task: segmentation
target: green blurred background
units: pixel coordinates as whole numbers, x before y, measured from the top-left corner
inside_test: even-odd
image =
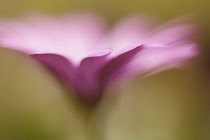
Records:
[[[85,139],[115,140],[210,140],[210,107],[209,103],[210,97],[210,14],[210,1],[204,0],[104,0],[6,0],[0,0],[0,17],[14,17],[23,13],[30,12],[42,12],[52,14],[56,14],[84,10],[88,10],[96,12],[102,15],[107,19],[109,23],[114,23],[122,17],[134,14],[140,14],[144,13],[152,15],[163,21],[187,14],[194,14],[201,30],[197,40],[200,44],[201,53],[200,56],[190,61],[189,66],[184,70],[169,70],[150,77],[142,79],[139,77],[117,89],[111,89],[102,102],[90,113],[88,109],[78,103],[70,96],[66,96],[68,91],[50,74],[42,67],[32,60],[15,52],[0,48],[0,140],[87,140]]]

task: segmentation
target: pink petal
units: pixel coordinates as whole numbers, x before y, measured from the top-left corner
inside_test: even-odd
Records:
[[[92,105],[99,101],[104,91],[105,86],[101,80],[99,79],[99,75],[102,68],[107,64],[108,60],[107,56],[110,54],[111,50],[101,50],[101,51],[91,56],[87,57],[82,60],[80,64],[76,70],[75,80],[74,87],[75,91],[80,98],[87,103],[91,105]]]
[[[197,55],[198,55],[198,49],[197,44],[190,42],[182,42],[184,43],[177,45],[179,46],[161,47],[144,47],[144,49],[135,57],[130,65],[131,70],[130,73],[130,74],[139,73],[137,74],[142,74],[151,72],[155,71],[157,72],[168,69],[170,68],[181,64],[188,59],[192,58]]]
[[[103,50],[105,51],[100,50],[100,53],[98,52],[88,57],[84,58],[81,62],[79,66],[74,66],[69,60],[64,57],[60,55],[54,54],[35,54],[31,56],[47,67],[61,79],[67,86],[73,90],[76,96],[77,96],[85,102],[91,105],[96,103],[100,98],[101,97],[105,87],[102,83],[99,78],[99,73],[100,71],[104,66],[107,62],[107,55],[109,55],[111,50]]]
[[[129,49],[127,48],[134,48],[134,47],[142,45],[144,43],[147,36],[148,32],[151,27],[153,23],[148,17],[144,16],[133,16],[123,19],[114,26],[112,30],[107,35],[104,42],[99,46],[109,47],[114,49],[113,53],[111,54],[112,56],[116,56],[120,54],[122,51],[127,50]]]
[[[70,87],[72,88],[72,86],[74,82],[74,76],[76,71],[76,67],[73,65],[72,64],[69,60],[62,56],[55,54],[33,54],[35,55],[30,55],[42,64],[44,65],[54,73]]]
[[[0,21],[0,43],[2,46],[6,46],[16,50],[23,51],[30,54],[35,54],[50,53],[59,54],[68,58],[72,59],[72,62],[78,64],[81,60],[84,57],[88,54],[100,39],[104,32],[105,27],[103,21],[98,17],[94,15],[90,14],[80,14],[76,15],[70,15],[63,17],[57,18],[51,18],[43,16],[33,16],[25,18],[21,21],[6,20]]]
[[[107,85],[108,84],[112,81],[112,82],[117,79],[121,77],[120,76],[124,77],[124,73],[125,75],[127,71],[129,67],[128,68],[130,62],[132,62],[134,57],[140,52],[142,51],[142,46],[138,46],[140,47],[136,47],[130,50],[120,54],[120,55],[113,58],[105,65],[100,74],[100,78],[103,83],[103,84]]]

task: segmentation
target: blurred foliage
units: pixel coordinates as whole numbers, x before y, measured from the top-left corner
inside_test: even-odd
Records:
[[[1,68],[0,71],[0,78],[1,76],[0,85],[0,140],[55,140],[78,139],[86,139],[86,131],[83,123],[84,121],[81,108],[76,105],[75,100],[63,90],[58,82],[46,71],[37,64],[31,61],[27,56],[23,56],[18,53],[2,49],[1,48],[0,53],[1,58],[0,61]],[[77,133],[81,133],[78,135]]]
[[[18,13],[23,12],[34,10],[39,10],[47,12],[51,12],[55,13],[60,12],[68,12],[74,10],[79,10],[83,9],[90,10],[94,10],[98,12],[103,13],[109,17],[110,18],[114,18],[132,13],[140,12],[149,13],[160,15],[166,17],[170,17],[176,15],[182,15],[188,13],[195,13],[201,8],[205,5],[204,0],[184,0],[186,1],[178,0],[158,0],[160,1],[149,0],[145,1],[141,0],[108,0],[104,1],[100,0],[61,0],[59,1],[53,0],[1,0],[1,12],[0,10],[1,15],[7,14],[8,15],[13,15]]]
[[[119,91],[119,94],[111,93],[106,96],[106,98],[97,111],[100,124],[103,123],[99,127],[104,133],[106,140],[125,140],[129,139],[138,140],[198,140],[204,139],[204,135],[203,131],[208,128],[203,127],[203,119],[206,119],[205,109],[204,97],[202,93],[198,94],[199,90],[199,82],[195,82],[189,72],[180,70],[171,70],[143,79],[139,78],[131,82]]]
[[[140,13],[148,13],[164,21],[171,18],[185,14],[195,14],[200,26],[203,30],[199,37],[202,53],[198,58],[191,62],[196,64],[192,66],[185,71],[177,70],[173,70],[161,73],[144,79],[138,78],[130,82],[117,90],[112,89],[96,109],[91,112],[91,119],[87,115],[84,107],[75,101],[74,97],[68,95],[67,91],[61,86],[57,80],[42,67],[28,58],[10,50],[0,49],[0,114],[0,139],[5,140],[69,140],[73,139],[78,140],[85,140],[90,137],[92,139],[97,136],[89,132],[96,129],[98,133],[104,136],[104,140],[141,140],[209,140],[210,136],[210,112],[209,106],[210,92],[209,88],[210,80],[210,27],[210,14],[210,1],[204,0],[149,0],[145,1],[141,0],[131,0],[127,1],[123,0],[54,0],[0,0],[0,16],[3,17],[21,15],[22,13],[34,11],[51,13],[53,14],[85,10],[89,10],[98,12],[107,18],[110,23],[114,22],[126,15]]]

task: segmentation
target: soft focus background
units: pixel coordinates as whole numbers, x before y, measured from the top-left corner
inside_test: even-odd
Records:
[[[169,20],[175,17],[187,14],[193,14],[201,30],[197,40],[201,44],[200,48],[201,52],[200,56],[190,61],[185,70],[170,70],[142,79],[139,77],[129,82],[118,89],[110,89],[110,91],[101,103],[92,111],[83,105],[77,102],[70,96],[66,96],[68,91],[47,71],[35,62],[20,54],[6,49],[0,49],[0,140],[84,140],[88,139],[105,140],[204,140],[210,140],[210,33],[210,1],[204,0],[100,0],[4,0],[0,0],[0,17],[15,17],[24,13],[31,12],[40,12],[52,14],[90,10],[98,13],[105,17],[110,24],[114,23],[125,16],[146,13],[158,18],[162,22]]]

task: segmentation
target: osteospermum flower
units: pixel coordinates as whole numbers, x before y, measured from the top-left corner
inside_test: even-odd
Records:
[[[94,104],[98,102],[103,94],[107,86],[118,79],[129,77],[135,74],[143,74],[178,65],[185,60],[191,58],[197,54],[196,45],[191,39],[195,32],[193,25],[187,24],[178,24],[177,20],[173,21],[155,29],[151,30],[150,23],[143,17],[130,17],[125,19],[120,22],[109,32],[106,30],[104,21],[97,16],[89,14],[80,14],[76,15],[67,15],[59,17],[32,16],[17,20],[5,19],[0,21],[0,42],[1,46],[17,50],[30,55],[48,68],[61,78],[64,83],[73,91],[75,95],[84,101],[89,104]]]

